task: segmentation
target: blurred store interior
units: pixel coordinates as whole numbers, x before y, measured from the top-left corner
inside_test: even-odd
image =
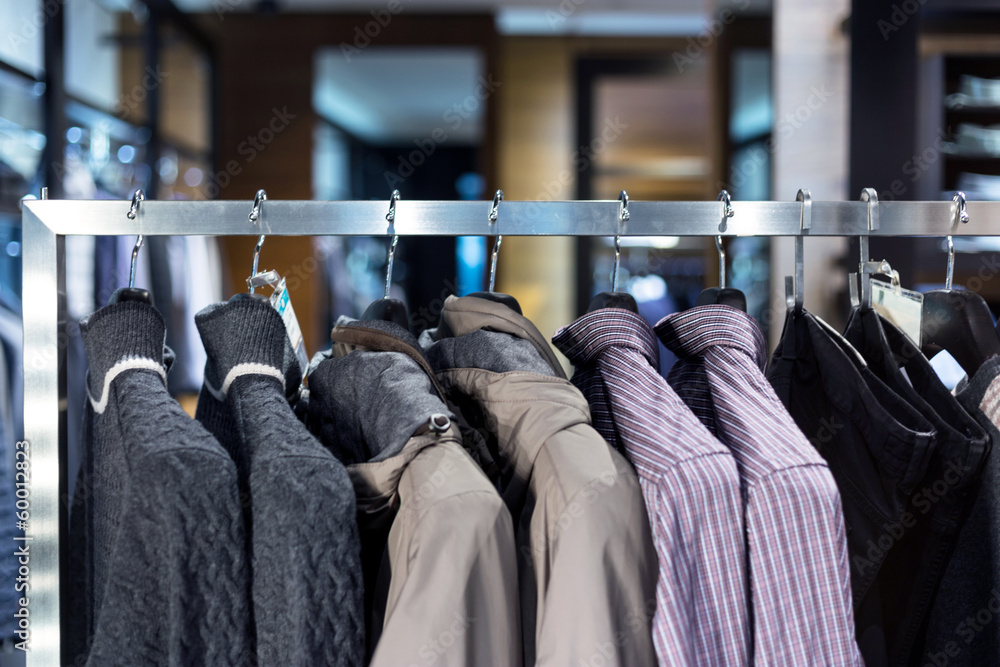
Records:
[[[246,200],[263,187],[271,199],[387,199],[394,188],[406,199],[490,199],[499,187],[508,200],[615,199],[624,188],[632,200],[714,200],[724,188],[737,200],[792,200],[800,187],[819,200],[856,199],[863,187],[875,187],[882,201],[948,199],[959,188],[971,199],[1000,198],[1000,4],[986,0],[808,0],[564,0],[544,3],[521,0],[78,0],[39,2],[0,1],[0,299],[16,315],[20,296],[20,202],[47,187],[50,198],[127,200],[138,187],[150,198]],[[213,239],[151,238],[142,251],[138,284],[149,288],[170,323],[168,342],[179,356],[172,388],[181,398],[198,390],[204,356],[185,323],[199,308],[244,289],[254,237]],[[286,275],[310,354],[323,348],[332,322],[340,315],[356,316],[383,291],[387,238],[270,238],[260,261]],[[497,290],[513,294],[546,337],[584,311],[591,295],[609,288],[614,246],[611,228],[605,238],[506,237],[498,262]],[[407,301],[415,333],[435,325],[444,297],[484,289],[492,238],[485,218],[482,237],[402,237],[396,256],[392,293]],[[718,283],[718,256],[713,238],[625,238],[620,277],[649,321],[691,305],[700,290]],[[784,276],[792,271],[792,240],[746,237],[727,239],[728,283],[747,294],[748,306],[774,344],[784,315]],[[128,271],[131,239],[67,238],[67,301],[71,320],[101,307]],[[806,242],[806,306],[839,328],[848,306],[846,277],[856,252],[848,238],[812,238]],[[945,254],[939,239],[873,240],[871,254],[889,259],[909,288],[927,289],[944,283]],[[957,238],[956,284],[975,278],[1000,249],[995,239]],[[980,293],[1000,313],[1000,285],[986,281]]]
[[[0,340],[6,359],[0,371],[0,414],[6,434],[21,439],[19,354],[22,274],[21,201],[33,198],[121,200],[123,216],[137,187],[150,199],[245,201],[248,213],[258,188],[280,200],[388,200],[396,188],[404,200],[490,200],[500,188],[508,200],[615,200],[624,189],[632,200],[714,201],[726,189],[734,200],[793,200],[802,187],[816,200],[856,200],[865,186],[875,188],[881,200],[948,200],[959,189],[971,200],[1000,200],[1000,2],[994,0],[255,0],[0,0]],[[136,286],[150,289],[176,356],[168,388],[193,413],[206,356],[193,322],[194,312],[245,290],[256,236],[245,237],[148,237],[140,253]],[[384,292],[388,237],[277,237],[264,244],[259,263],[285,276],[310,356],[328,347],[331,325],[341,316],[356,317]],[[496,290],[513,295],[546,338],[584,312],[593,295],[611,289],[615,228],[604,237],[504,237],[498,260]],[[69,394],[66,474],[71,492],[78,467],[86,364],[77,321],[101,307],[128,280],[134,237],[65,237],[66,371]],[[484,216],[481,237],[406,236],[402,219],[391,294],[407,302],[413,334],[436,325],[445,298],[484,290],[495,229]],[[719,283],[719,254],[713,237],[624,237],[619,280],[651,323],[692,305],[702,289]],[[774,348],[785,317],[785,277],[793,272],[793,239],[733,236],[725,240],[727,284],[740,290]],[[856,239],[817,236],[805,240],[805,306],[840,330],[849,309],[848,274],[859,266]],[[889,260],[907,288],[923,291],[945,284],[947,248],[941,238],[873,238],[870,256]],[[1000,238],[956,237],[954,283],[982,294],[996,318],[1000,304]],[[24,664],[9,638],[0,637],[0,665]],[[942,356],[935,366],[951,387],[963,374]],[[661,345],[661,373],[674,361]],[[739,235],[739,216],[728,222]]]
[[[803,186],[818,199],[854,199],[862,187],[873,186],[887,199],[937,199],[960,187],[972,198],[994,197],[1000,165],[995,108],[977,104],[1000,62],[994,2],[925,2],[916,13],[894,16],[891,2],[712,0],[606,2],[567,0],[558,3],[423,0],[358,2],[214,0],[71,0],[46,4],[6,0],[0,10],[9,38],[0,41],[0,124],[3,257],[2,288],[18,294],[18,200],[47,185],[52,198],[125,198],[138,186],[150,197],[248,199],[261,186],[277,199],[386,199],[394,187],[407,199],[486,199],[499,187],[509,199],[613,199],[624,188],[633,200],[706,199],[727,188],[735,199],[789,199]],[[573,318],[594,293],[608,287],[612,239],[509,239],[498,268],[499,288],[516,294],[546,334]],[[356,314],[380,289],[385,239],[272,239],[264,259],[285,271],[313,255],[320,270],[293,290],[313,350],[334,316]],[[717,254],[711,239],[628,239],[623,274],[652,317],[683,307],[716,276]],[[434,305],[449,293],[473,292],[483,284],[488,238],[410,240],[401,246],[394,279],[413,309],[432,325]],[[750,311],[773,333],[770,316],[790,254],[781,242],[739,237],[728,244],[731,283],[748,294]],[[847,250],[844,242],[817,240],[807,243],[809,307],[833,319],[847,282],[837,279]],[[912,285],[941,282],[937,244],[916,242],[914,248],[886,253]],[[222,241],[221,293],[241,285],[251,239]],[[960,255],[985,249],[974,240],[959,245]]]

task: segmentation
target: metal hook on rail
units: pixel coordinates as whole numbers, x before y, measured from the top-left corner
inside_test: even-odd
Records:
[[[965,193],[961,191],[957,191],[953,196],[952,200],[956,205],[954,225],[961,223],[968,223],[970,219],[967,210],[967,205]],[[954,245],[952,235],[948,235],[947,240],[948,254],[947,269],[945,285],[945,290],[951,290],[953,285],[954,263],[955,258]]]
[[[138,253],[143,243],[144,237],[141,233],[138,236],[131,255],[130,270],[128,288],[134,288]],[[128,219],[134,220],[139,212],[140,205],[144,200],[144,193],[142,189],[136,189],[132,198],[130,209],[127,214]]]
[[[494,292],[498,252],[502,242],[502,234],[496,233],[491,256],[490,272],[489,277],[488,290],[489,294]],[[499,211],[499,204],[504,198],[504,192],[499,188],[495,193],[489,216],[489,222],[491,226],[497,223]]]
[[[625,190],[621,190],[619,196],[619,205],[618,232],[615,236],[615,258],[612,279],[612,293],[618,293],[618,280],[621,250],[621,236],[622,226],[630,219],[629,202],[628,194]]]
[[[259,256],[265,239],[265,235],[261,233],[255,246],[253,253],[251,274],[247,281],[250,294],[254,294],[256,285],[254,280],[258,275]],[[262,211],[262,205],[267,199],[266,190],[260,189],[256,192],[251,212],[247,217],[251,223],[255,224],[261,221]]]

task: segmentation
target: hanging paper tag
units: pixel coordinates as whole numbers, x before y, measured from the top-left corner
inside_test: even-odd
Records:
[[[300,327],[289,297],[285,279],[281,277],[269,299],[271,304],[278,312],[284,322],[289,339],[297,357],[303,377],[305,379],[309,362]]]
[[[918,292],[904,289],[897,285],[878,280],[871,279],[872,293],[872,306],[878,313],[906,334],[916,345],[919,350],[921,343],[921,319],[923,295]]]

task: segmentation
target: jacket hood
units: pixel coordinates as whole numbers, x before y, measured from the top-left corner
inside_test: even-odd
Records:
[[[449,296],[445,302],[438,328],[425,331],[420,340],[434,369],[475,367],[496,372],[525,371],[566,379],[563,369],[549,344],[531,321],[502,304],[472,296],[461,297]]]
[[[346,464],[381,461],[398,454],[412,436],[443,416],[451,419],[442,391],[414,337],[398,326],[388,322],[362,321],[340,318],[330,335],[334,343],[329,356],[314,358],[315,366],[309,377],[308,421],[312,431]]]

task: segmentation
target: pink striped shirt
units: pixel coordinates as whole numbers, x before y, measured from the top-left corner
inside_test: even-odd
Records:
[[[690,665],[741,666],[749,663],[749,631],[743,519],[738,471],[732,453],[709,433],[658,373],[658,346],[651,326],[638,315],[622,309],[604,309],[589,313],[556,333],[552,342],[577,366],[573,381],[589,399],[594,425],[610,444],[620,449],[636,468],[650,518],[659,564],[656,607],[653,619],[653,638],[660,666]]]
[[[825,461],[798,428],[762,373],[767,357],[763,334],[754,319],[740,310],[724,305],[705,305],[668,316],[658,323],[655,330],[666,347],[680,358],[667,376],[671,386],[705,425],[732,451],[740,470],[745,507],[752,612],[754,663],[762,665],[862,665],[862,659],[856,644],[846,535],[839,491]]]

